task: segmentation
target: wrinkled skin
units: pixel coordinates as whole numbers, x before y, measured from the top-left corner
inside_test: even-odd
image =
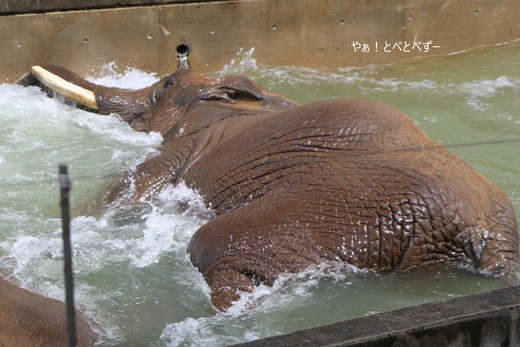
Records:
[[[65,305],[61,302],[38,295],[16,286],[3,279],[0,279],[0,346],[67,346],[67,334]],[[96,335],[85,318],[76,310],[77,341],[79,346],[93,346],[96,339]]]
[[[440,262],[475,269],[494,274],[513,273],[518,262],[516,220],[511,202],[503,192],[453,154],[430,140],[406,115],[385,104],[360,100],[327,100],[301,106],[281,96],[268,93],[245,78],[208,79],[192,71],[181,70],[144,90],[130,91],[96,86],[61,68],[47,68],[67,80],[95,92],[100,114],[116,112],[136,130],[160,132],[164,138],[159,154],[145,161],[106,196],[107,200],[131,203],[152,199],[167,185],[183,181],[202,195],[207,205],[214,209],[215,217],[195,233],[188,246],[192,262],[200,271],[211,288],[211,300],[217,308],[224,310],[240,297],[240,291],[251,291],[259,282],[271,285],[280,274],[298,272],[321,261],[341,262],[376,271],[403,270]],[[28,75],[24,84],[39,84]]]

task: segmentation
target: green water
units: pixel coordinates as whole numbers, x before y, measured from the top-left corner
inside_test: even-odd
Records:
[[[410,305],[507,286],[513,282],[454,270],[447,271],[433,270],[383,276],[371,273],[356,273],[341,267],[334,273],[318,267],[296,276],[280,279],[273,288],[262,286],[227,314],[217,313],[210,304],[208,287],[186,257],[186,246],[195,230],[204,223],[204,210],[197,195],[184,187],[172,188],[152,205],[137,209],[115,207],[101,216],[83,216],[81,207],[97,195],[109,181],[117,179],[124,169],[130,169],[156,148],[161,139],[155,134],[137,134],[115,118],[92,115],[47,98],[36,89],[4,84],[0,87],[0,190],[4,198],[0,203],[0,270],[15,283],[48,296],[63,300],[60,226],[56,180],[58,164],[67,162],[73,185],[73,237],[75,261],[76,299],[79,307],[102,328],[102,346],[221,346],[284,333]],[[520,44],[514,44],[458,55],[390,66],[319,71],[291,68],[272,68],[255,61],[253,51],[243,53],[216,75],[231,73],[246,75],[270,90],[284,94],[302,103],[328,98],[352,97],[382,100],[404,111],[433,139],[445,145],[507,192],[520,216],[520,112],[518,95],[520,90]],[[129,69],[120,76],[108,68],[100,82],[135,86],[151,83],[155,76]]]

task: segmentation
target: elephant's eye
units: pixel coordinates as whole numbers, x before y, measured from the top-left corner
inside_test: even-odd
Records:
[[[175,82],[175,78],[171,77],[169,78],[167,78],[164,83],[163,88],[166,89],[174,85],[176,81]]]

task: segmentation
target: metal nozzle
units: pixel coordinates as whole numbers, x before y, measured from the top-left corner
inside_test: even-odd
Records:
[[[176,55],[178,64],[177,69],[188,69],[190,68],[189,64],[188,57],[190,50],[189,46],[185,45],[186,44],[181,44],[177,46],[176,51]]]

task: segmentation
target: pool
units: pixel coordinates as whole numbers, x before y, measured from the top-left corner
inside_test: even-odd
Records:
[[[56,99],[48,99],[40,90],[9,84],[0,84],[0,188],[4,197],[0,203],[0,269],[10,280],[31,290],[63,301],[62,255],[59,212],[58,164],[67,163],[72,182],[72,234],[77,306],[101,327],[102,345],[155,346],[227,345],[298,330],[411,305],[513,285],[511,280],[486,277],[458,270],[426,271],[385,275],[361,272],[354,274],[332,273],[319,265],[300,274],[279,279],[272,288],[261,286],[245,300],[250,309],[239,305],[226,314],[216,312],[209,302],[209,289],[186,255],[186,246],[191,236],[206,220],[207,213],[198,195],[184,186],[168,189],[155,203],[139,208],[115,207],[96,215],[85,214],[86,207],[109,184],[155,151],[161,140],[160,135],[136,133],[115,117],[96,115],[72,108]],[[245,49],[214,75],[243,74],[270,90],[286,95],[302,103],[328,98],[353,97],[385,101],[407,113],[431,138],[447,147],[507,192],[520,216],[520,98],[520,44],[514,43],[457,55],[379,67],[315,70],[287,67],[269,67],[255,60],[254,49]],[[158,80],[155,74],[108,64],[100,75],[88,77],[102,84],[115,84],[136,88]]]

